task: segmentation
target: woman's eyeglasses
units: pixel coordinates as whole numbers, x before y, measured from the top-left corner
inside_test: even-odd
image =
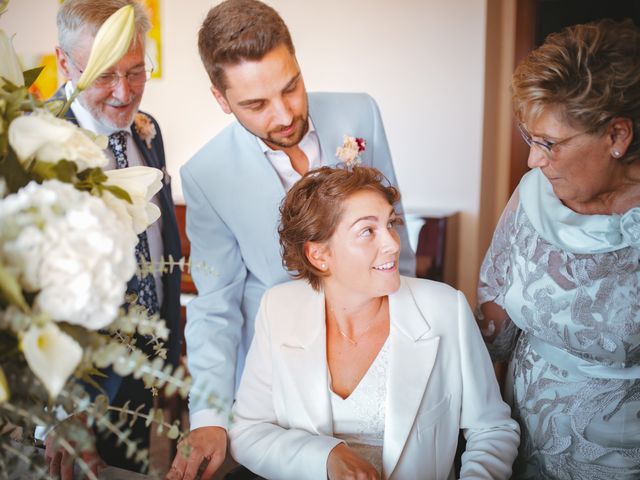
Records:
[[[530,147],[537,146],[549,159],[553,158],[554,153],[557,146],[567,142],[581,135],[588,133],[589,132],[584,132],[576,134],[556,142],[552,142],[545,140],[538,141],[533,139],[522,123],[518,123],[518,129],[522,137],[526,144]]]

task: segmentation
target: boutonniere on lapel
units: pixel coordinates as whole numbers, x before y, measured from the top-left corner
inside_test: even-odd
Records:
[[[134,118],[134,126],[137,132],[140,137],[145,143],[150,150],[151,147],[151,142],[155,137],[157,133],[155,126],[150,117],[144,113],[138,112]]]
[[[347,167],[350,167],[361,163],[361,154],[365,151],[366,141],[362,138],[345,135],[343,145],[337,148],[336,157],[342,161]]]

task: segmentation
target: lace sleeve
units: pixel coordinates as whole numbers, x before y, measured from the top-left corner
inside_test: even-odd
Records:
[[[517,211],[519,202],[517,189],[504,210],[494,233],[491,244],[481,265],[478,289],[478,307],[476,311],[476,318],[493,362],[507,361],[515,345],[519,330],[512,322],[505,309],[505,295],[511,283],[510,279],[512,274],[510,262],[511,246],[515,236]]]

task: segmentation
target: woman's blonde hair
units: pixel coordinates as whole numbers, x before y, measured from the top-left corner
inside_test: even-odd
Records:
[[[596,22],[568,27],[560,32],[549,35],[542,46],[531,52],[517,68],[512,78],[512,90],[515,115],[520,122],[527,123],[535,120],[546,107],[559,107],[569,125],[593,133],[604,133],[614,117],[628,117],[633,123],[633,139],[622,161],[630,163],[640,158],[640,31],[629,19],[619,23],[607,18]]]

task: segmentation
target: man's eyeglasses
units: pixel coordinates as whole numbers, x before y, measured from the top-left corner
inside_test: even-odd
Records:
[[[124,74],[120,74],[115,72],[106,72],[97,77],[92,84],[100,88],[112,88],[116,87],[120,79],[125,77],[130,87],[140,87],[150,79],[154,69],[153,65],[149,66],[143,67],[135,67]],[[68,53],[64,52],[72,65],[82,74],[84,70],[79,67]],[[148,59],[148,63],[152,62]]]
[[[533,139],[529,132],[527,131],[522,123],[518,123],[518,129],[522,137],[526,144],[530,147],[537,146],[549,159],[553,158],[554,153],[557,146],[569,141],[581,135],[588,133],[589,132],[584,132],[576,134],[556,142],[552,142],[545,140],[538,141]]]

